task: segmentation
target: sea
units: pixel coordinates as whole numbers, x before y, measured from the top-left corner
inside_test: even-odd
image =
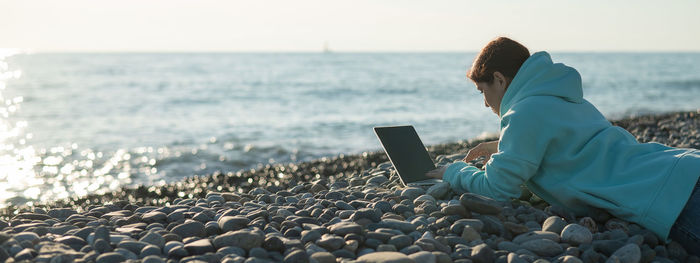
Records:
[[[37,204],[140,185],[161,185],[192,176],[209,174],[216,171],[233,172],[269,164],[284,164],[343,154],[355,154],[382,149],[371,127],[413,124],[425,145],[453,142],[497,134],[500,120],[484,103],[483,98],[465,75],[476,53],[78,53],[4,53],[0,59],[0,206]],[[553,60],[576,68],[582,76],[584,96],[609,119],[643,114],[700,109],[700,53],[551,53]]]

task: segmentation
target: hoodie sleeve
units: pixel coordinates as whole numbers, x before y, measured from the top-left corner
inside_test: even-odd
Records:
[[[449,182],[452,188],[458,191],[466,191],[486,196],[501,201],[507,201],[513,198],[518,198],[521,194],[520,185],[530,179],[537,171],[550,141],[547,128],[540,123],[537,114],[529,114],[525,111],[510,110],[502,118],[502,126],[498,152],[492,155],[484,171],[463,162],[452,163],[443,174],[443,180]]]

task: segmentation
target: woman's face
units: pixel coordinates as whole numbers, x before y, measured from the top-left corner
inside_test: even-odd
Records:
[[[507,88],[507,83],[505,77],[499,72],[494,72],[494,79],[491,83],[485,82],[476,82],[475,84],[478,90],[483,94],[485,105],[486,107],[490,107],[496,115],[500,116],[500,109],[501,101],[504,95]]]

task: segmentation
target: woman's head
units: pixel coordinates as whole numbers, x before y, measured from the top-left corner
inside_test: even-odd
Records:
[[[530,54],[527,48],[515,41],[505,37],[499,37],[486,45],[476,57],[472,66],[466,76],[476,84],[478,90],[484,94],[485,105],[492,108],[495,113],[500,116],[500,103],[507,88],[524,62],[529,58]]]

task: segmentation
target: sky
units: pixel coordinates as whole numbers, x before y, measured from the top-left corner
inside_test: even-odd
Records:
[[[179,52],[312,52],[321,51],[326,43],[331,50],[342,52],[377,52],[477,51],[492,39],[499,36],[511,37],[533,50],[568,51],[700,51],[700,0],[653,1],[649,0],[626,1],[604,0],[571,1],[563,0],[495,0],[491,1],[447,0],[426,1],[362,0],[343,1],[325,0],[259,0],[255,1],[169,0],[0,0],[0,48],[18,48],[41,52]]]

